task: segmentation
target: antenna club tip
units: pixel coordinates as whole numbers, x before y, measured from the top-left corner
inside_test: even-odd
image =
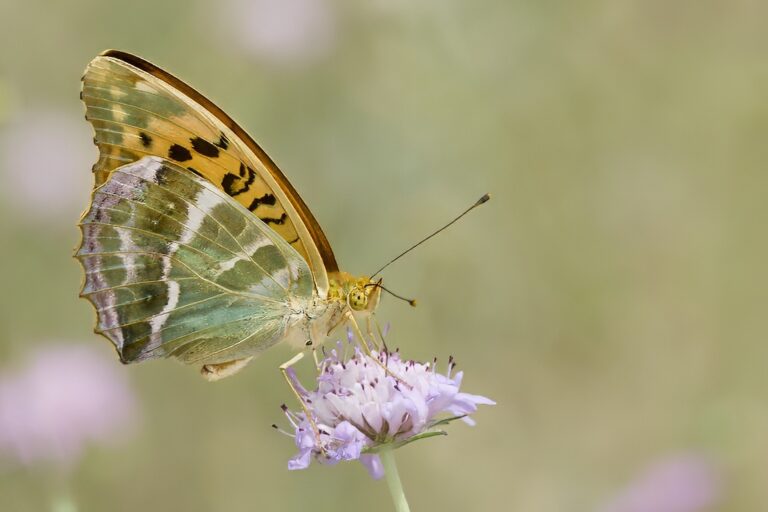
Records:
[[[414,299],[412,299],[408,301],[408,302],[410,306],[415,307],[417,306],[417,301]]]
[[[487,193],[484,195],[477,201],[476,205],[480,205],[490,200],[491,196],[491,194],[489,193]]]

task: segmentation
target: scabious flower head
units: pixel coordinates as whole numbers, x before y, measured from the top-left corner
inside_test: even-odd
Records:
[[[438,427],[458,418],[473,426],[474,422],[469,416],[481,404],[493,405],[493,401],[485,397],[459,392],[464,372],[453,372],[455,364],[451,358],[444,374],[438,371],[436,363],[425,363],[403,360],[397,352],[373,352],[373,357],[368,356],[356,347],[351,358],[344,359],[341,343],[321,362],[316,389],[307,391],[289,369],[289,375],[302,396],[317,430],[303,412],[293,412],[283,408],[295,432],[294,437],[299,453],[289,461],[289,469],[303,469],[309,466],[312,457],[325,464],[333,464],[345,460],[360,459],[375,479],[383,475],[381,463],[376,453],[380,449],[398,447],[418,439],[444,434]]]
[[[92,178],[86,173],[76,173],[71,170],[90,167],[94,157],[92,148],[81,142],[91,137],[92,133],[86,124],[73,118],[70,112],[46,108],[40,109],[20,110],[0,125],[0,199],[15,212],[14,221],[49,228],[57,228],[78,214],[92,184]],[[45,179],[39,179],[39,169],[47,169]],[[47,150],[40,151],[41,146]]]
[[[233,42],[245,54],[273,65],[292,66],[304,66],[326,57],[333,52],[338,38],[337,17],[333,3],[326,0],[228,0],[221,11],[223,22],[221,26],[226,28],[222,35]]]
[[[718,467],[709,458],[697,453],[683,453],[660,458],[655,461],[600,509],[600,512],[704,512],[712,509],[721,502],[722,492],[721,474]]]
[[[70,469],[80,458],[88,446],[113,444],[132,432],[138,421],[137,400],[122,368],[116,367],[111,360],[89,346],[60,342],[42,347],[30,354],[27,363],[15,369],[0,367],[0,469],[11,461],[26,466],[41,464],[54,466],[65,470]]]

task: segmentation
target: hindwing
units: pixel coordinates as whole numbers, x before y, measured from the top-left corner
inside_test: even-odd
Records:
[[[173,356],[187,363],[219,363],[253,355],[281,340],[288,327],[291,302],[312,300],[313,284],[310,268],[298,252],[269,226],[211,183],[176,164],[156,157],[146,157],[113,170],[94,192],[90,208],[81,219],[82,241],[77,256],[85,270],[86,277],[82,293],[96,308],[98,316],[97,331],[113,342],[123,362]]]

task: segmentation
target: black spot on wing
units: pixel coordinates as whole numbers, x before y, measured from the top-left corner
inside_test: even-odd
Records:
[[[222,149],[226,150],[229,146],[229,142],[226,136],[222,133],[221,132],[219,140],[215,145]]]
[[[199,137],[194,138],[190,139],[193,149],[197,152],[205,156],[212,158],[217,158],[219,155],[219,148],[207,141]]]
[[[221,186],[224,191],[231,196],[233,196],[239,193],[233,184],[240,181],[239,177],[230,173],[224,174],[221,184]]]
[[[168,174],[170,169],[163,164],[156,172],[154,176],[155,183],[162,185],[167,185],[168,181]]]
[[[224,191],[231,196],[235,196],[247,191],[253,183],[256,177],[256,173],[249,166],[245,166],[241,163],[239,171],[239,176],[232,173],[226,173],[222,180],[221,186]],[[247,175],[247,179],[243,179]]]
[[[100,223],[105,221],[107,217],[107,213],[105,209],[101,208],[97,208],[94,217],[95,222]]]
[[[260,197],[254,198],[251,204],[248,208],[250,211],[254,211],[261,205],[267,205],[272,206],[276,204],[276,200],[275,196],[269,193],[267,193]]]
[[[284,212],[279,218],[265,217],[261,218],[262,221],[266,224],[279,224],[281,225],[285,223],[287,219],[287,214]]]
[[[169,158],[181,162],[189,160],[192,158],[190,151],[186,148],[177,144],[173,144],[169,149],[168,154]]]
[[[146,133],[142,131],[139,134],[143,147],[147,148],[150,147],[153,141],[151,137]]]

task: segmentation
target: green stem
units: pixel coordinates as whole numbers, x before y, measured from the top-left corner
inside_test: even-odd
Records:
[[[62,496],[53,501],[51,511],[54,512],[76,512],[77,508],[75,504],[68,496]]]
[[[51,476],[52,480],[51,486],[52,492],[52,499],[50,505],[50,512],[77,512],[78,508],[72,497],[70,483],[71,472],[59,468],[59,470],[54,472]]]
[[[396,512],[411,512],[405,496],[397,468],[393,449],[385,449],[378,452],[383,466],[388,487],[394,503]]]

